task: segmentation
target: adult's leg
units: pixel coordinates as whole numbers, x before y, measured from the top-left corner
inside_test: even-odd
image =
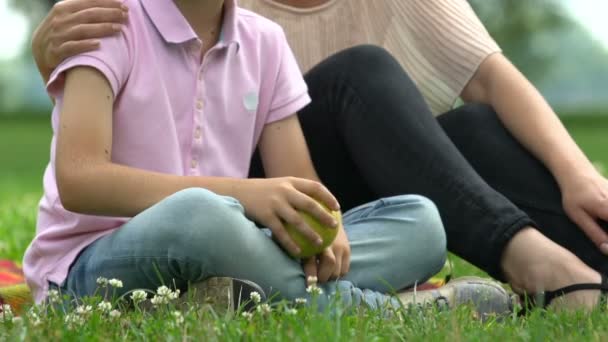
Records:
[[[325,60],[310,71],[306,76],[312,103],[300,112],[299,116],[311,153],[314,164],[321,179],[344,205],[369,200],[368,196],[383,197],[409,193],[420,194],[435,202],[443,219],[448,236],[448,249],[496,276],[501,278],[500,257],[505,245],[516,232],[533,223],[529,217],[484,182],[459,152],[437,123],[416,87],[398,63],[385,51],[373,46],[362,46],[343,51]],[[345,181],[343,175],[349,176]]]
[[[99,276],[122,279],[124,287],[117,290],[118,295],[137,288],[153,289],[162,284],[169,284],[185,290],[187,286],[213,276],[224,276],[250,280],[260,285],[269,296],[278,295],[277,299],[308,298],[302,264],[287,255],[271,238],[244,216],[243,209],[237,200],[200,189],[187,189],[171,196],[137,216],[114,232],[90,245],[75,262],[63,287],[78,296],[93,294],[97,286],[96,281]],[[344,214],[344,222],[352,247],[352,260],[351,271],[345,279],[322,284],[326,294],[320,298],[320,306],[327,304],[328,294],[339,292],[345,303],[358,305],[363,301],[372,306],[394,300],[380,292],[386,290],[385,282],[396,289],[407,287],[417,281],[422,281],[440,268],[445,257],[445,237],[436,208],[429,201],[418,196],[402,196],[377,201]]]
[[[560,189],[553,176],[544,165],[517,142],[501,123],[495,111],[489,106],[477,104],[469,104],[453,110],[438,117],[440,125],[467,160],[486,182],[528,214],[538,225],[538,230],[546,236],[576,254],[583,262],[604,274],[608,274],[608,260],[576,224],[569,219],[562,206]]]
[[[447,231],[449,249],[498,278],[509,281],[512,285],[525,284],[521,286],[524,290],[555,289],[574,281],[582,282],[599,281],[599,275],[584,265],[579,259],[532,228],[536,225],[527,214],[484,181],[463,156],[434,118],[416,87],[398,63],[386,52],[378,48],[366,46],[346,50],[324,61],[306,75],[313,103],[300,112],[300,119],[314,163],[321,178],[342,203],[352,204],[374,197],[389,196],[402,193],[417,193],[428,197],[437,204]],[[536,268],[519,268],[506,272],[504,260],[511,261],[514,254],[521,260],[531,259],[539,265],[550,268],[558,264],[564,266],[558,270],[571,275],[567,280],[546,276]],[[514,246],[517,252],[505,255],[505,250]],[[530,245],[546,254],[531,252]]]

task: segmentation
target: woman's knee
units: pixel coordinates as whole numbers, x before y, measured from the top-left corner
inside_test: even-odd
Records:
[[[318,66],[322,67],[326,66],[327,72],[345,71],[351,77],[359,79],[363,82],[371,80],[383,80],[387,74],[394,74],[396,71],[405,72],[400,64],[388,51],[381,47],[373,45],[359,45],[341,51],[330,57]]]

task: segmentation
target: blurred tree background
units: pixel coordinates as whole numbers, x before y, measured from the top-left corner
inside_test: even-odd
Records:
[[[503,51],[541,91],[554,106],[565,111],[598,111],[598,108],[608,108],[608,53],[606,49],[608,41],[603,44],[592,37],[591,33],[578,21],[574,19],[567,5],[582,0],[468,0],[486,26],[491,35],[497,40]],[[29,54],[29,48],[25,48],[20,57],[20,61],[8,63],[0,61],[0,105],[10,103],[13,110],[26,106],[48,110],[49,103],[44,94],[40,79],[36,77],[34,65]],[[55,1],[51,0],[0,0],[5,1],[28,16],[30,25],[29,37],[34,28]],[[23,93],[27,94],[28,101],[24,101]],[[15,81],[20,84],[21,88],[14,86]],[[21,74],[25,74],[26,81]],[[18,69],[20,74],[16,75]]]
[[[504,53],[543,93],[554,106],[569,112],[600,112],[608,106],[608,52],[605,44],[595,39],[587,29],[568,12],[567,0],[468,0],[490,33],[502,48]]]
[[[536,80],[540,79],[549,71],[552,62],[555,62],[560,37],[559,33],[566,31],[576,25],[573,19],[568,16],[558,0],[536,0],[532,1],[512,0],[469,0],[470,3],[484,23],[490,33],[503,49],[505,54],[529,77]]]

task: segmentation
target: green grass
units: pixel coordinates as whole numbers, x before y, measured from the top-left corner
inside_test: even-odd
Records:
[[[138,311],[123,312],[121,319],[113,320],[96,311],[89,317],[86,324],[70,329],[66,326],[62,312],[42,315],[42,323],[35,327],[25,316],[22,324],[0,323],[0,340],[186,340],[291,340],[298,341],[321,340],[327,341],[442,340],[524,340],[528,341],[561,340],[579,341],[584,340],[608,340],[608,315],[599,311],[591,314],[575,313],[547,313],[535,312],[527,318],[509,317],[502,322],[492,320],[482,323],[472,319],[468,307],[449,312],[437,312],[424,315],[408,313],[401,319],[382,319],[373,312],[365,311],[336,315],[318,313],[311,309],[300,308],[296,315],[287,315],[280,306],[268,315],[256,314],[251,321],[238,315],[218,315],[208,309],[194,310],[187,313],[183,324],[176,324],[169,307],[153,313]],[[7,119],[0,117],[0,258],[20,260],[34,233],[36,206],[41,194],[42,172],[49,158],[50,126],[47,118]],[[575,138],[592,160],[608,166],[608,156],[605,151],[608,141],[608,117],[572,117],[564,120]],[[455,275],[482,274],[478,269],[455,257]]]

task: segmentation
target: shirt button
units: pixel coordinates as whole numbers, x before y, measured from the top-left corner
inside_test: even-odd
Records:
[[[203,106],[203,102],[200,100],[198,100],[196,104],[196,108],[199,110],[202,110]]]
[[[195,139],[199,140],[201,137],[201,131],[200,127],[198,127],[195,129],[195,133],[194,135]]]
[[[191,162],[191,168],[195,169],[198,165],[198,161],[195,159],[194,158]]]

